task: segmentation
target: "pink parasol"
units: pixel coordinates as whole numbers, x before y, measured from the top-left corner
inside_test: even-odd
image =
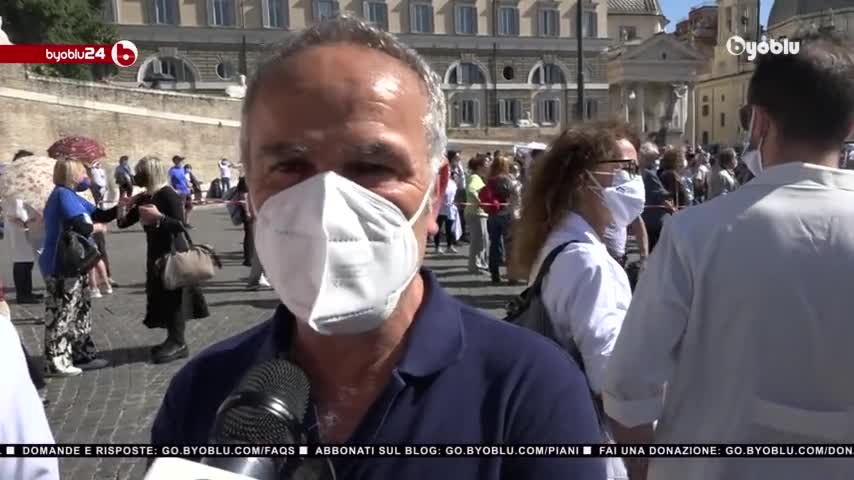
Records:
[[[58,159],[68,159],[80,161],[89,164],[106,156],[104,147],[99,143],[91,138],[80,136],[70,136],[61,139],[54,143],[48,150],[48,154],[51,158]]]
[[[6,169],[0,179],[0,197],[20,199],[33,213],[41,214],[49,196],[55,187],[53,183],[53,170],[56,159],[38,156],[25,157],[6,165]],[[94,202],[90,190],[79,194],[90,202]]]

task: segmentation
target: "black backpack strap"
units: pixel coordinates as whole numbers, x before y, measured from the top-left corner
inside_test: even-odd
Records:
[[[535,280],[529,289],[534,294],[541,295],[541,285],[549,271],[551,266],[558,255],[569,245],[579,241],[572,241],[563,243],[556,247],[547,255],[542,264]],[[575,360],[586,380],[587,374],[584,361],[580,351],[574,341],[569,342],[566,346],[556,338],[551,338],[556,342]],[[597,415],[598,422],[603,433],[608,431],[606,425],[604,409],[601,401],[591,389],[590,391],[591,398]]]
[[[569,245],[573,243],[578,243],[575,240],[563,243],[554,248],[545,258],[542,263],[533,284],[528,288],[532,293],[539,294],[541,291],[541,286],[553,263],[557,256]]]

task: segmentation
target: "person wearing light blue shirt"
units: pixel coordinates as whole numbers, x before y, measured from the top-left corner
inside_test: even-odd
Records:
[[[188,197],[191,195],[191,191],[187,181],[186,174],[183,165],[184,157],[175,155],[173,159],[174,166],[169,171],[170,185],[183,197]]]
[[[174,165],[169,171],[170,186],[181,196],[184,202],[184,222],[186,228],[191,228],[189,221],[190,213],[192,209],[192,192],[183,163],[186,158],[175,154],[172,160]]]
[[[18,334],[6,313],[0,313],[0,362],[4,367],[3,375],[0,375],[0,444],[55,444],[41,401],[29,375],[23,350]],[[0,478],[12,480],[50,480],[59,479],[59,470],[57,458],[25,458],[0,456]]]

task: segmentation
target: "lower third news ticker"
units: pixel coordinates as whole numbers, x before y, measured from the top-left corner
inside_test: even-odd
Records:
[[[43,445],[16,444],[12,445],[0,445],[0,457],[254,457],[475,457],[513,456],[536,457],[790,457],[854,457],[854,445],[829,445],[825,444],[805,445],[661,445],[618,445],[610,444],[588,445],[338,445],[158,445],[132,444],[77,444]]]

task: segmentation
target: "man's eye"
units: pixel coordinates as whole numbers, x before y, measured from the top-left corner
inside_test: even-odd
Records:
[[[287,160],[276,161],[273,165],[273,171],[286,174],[302,174],[307,172],[311,168],[311,164],[307,161],[302,159],[291,159]]]
[[[379,164],[366,162],[351,165],[347,169],[348,175],[376,175],[393,173],[392,169],[386,166]]]

